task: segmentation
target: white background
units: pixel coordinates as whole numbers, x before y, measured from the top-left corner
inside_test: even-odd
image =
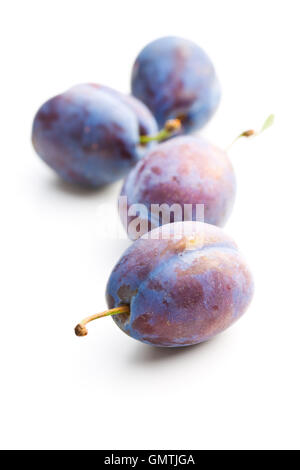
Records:
[[[0,448],[43,449],[118,449],[196,449],[299,448],[300,390],[299,368],[300,340],[299,275],[300,65],[299,1],[240,0],[84,1],[21,1],[6,0],[0,6],[1,82],[0,94],[1,178],[1,341],[1,387]],[[238,193],[234,211],[226,229],[236,240],[251,266],[256,282],[255,299],[243,319],[225,333],[205,344],[181,350],[159,350],[139,343],[125,336],[108,317],[92,325],[88,338],[76,338],[72,329],[82,317],[106,308],[104,293],[108,274],[129,242],[101,239],[101,222],[98,216],[99,205],[108,201],[114,205],[121,183],[97,192],[80,191],[62,184],[34,153],[30,141],[31,124],[35,112],[42,102],[74,84],[89,81],[102,83],[128,92],[131,66],[139,50],[152,39],[169,34],[190,38],[200,44],[214,60],[223,89],[223,98],[218,113],[202,133],[216,144],[224,148],[241,131],[250,127],[259,128],[269,113],[276,113],[276,126],[253,141],[240,141],[230,152],[238,180]]]

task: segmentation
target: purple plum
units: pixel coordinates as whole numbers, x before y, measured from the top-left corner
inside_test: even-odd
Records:
[[[163,37],[150,43],[141,51],[136,60],[133,67],[131,84],[132,94],[145,103],[153,113],[159,125],[163,126],[167,120],[177,118],[181,120],[183,133],[187,133],[203,127],[209,120],[217,109],[221,94],[219,82],[213,65],[206,53],[196,44],[188,40],[177,37]]]
[[[253,283],[251,275],[233,240],[217,227],[199,222],[178,222],[160,227],[145,235],[130,246],[121,258],[112,272],[107,285],[106,297],[109,309],[122,308],[128,312],[113,315],[113,319],[122,330],[134,339],[156,346],[173,347],[193,345],[207,340],[224,330],[242,316],[251,300],[253,293]],[[81,331],[86,328],[80,324],[77,328],[77,334],[82,336]]]
[[[94,84],[82,84],[74,87],[44,103],[38,111],[33,122],[32,138],[33,146],[40,157],[66,181],[86,186],[97,187],[113,182],[125,176],[152,144],[140,146],[140,135],[156,134],[157,130],[157,125],[151,113],[146,106],[135,98],[121,93],[106,87]]]
[[[147,232],[151,229],[165,223],[181,220],[197,220],[196,205],[204,204],[204,221],[214,225],[223,226],[228,218],[232,208],[235,196],[236,184],[233,168],[225,152],[211,144],[202,138],[189,136],[180,136],[163,143],[148,152],[145,156],[128,175],[122,188],[121,195],[127,197],[128,208],[135,204],[142,204],[148,210],[139,214],[140,227],[136,230],[136,214],[128,214],[127,208],[121,215],[128,234],[131,239],[135,239]],[[165,222],[159,213],[155,214],[153,210],[154,205],[162,205],[166,203],[168,208],[175,204],[181,206],[181,212],[178,214],[171,212],[171,218]],[[193,204],[191,213],[185,212],[185,206]],[[131,224],[134,224],[134,230],[132,230]]]

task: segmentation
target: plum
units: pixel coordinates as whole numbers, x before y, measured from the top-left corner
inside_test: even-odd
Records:
[[[223,226],[229,216],[234,202],[236,187],[235,175],[231,164],[225,152],[219,149],[200,137],[186,136],[179,136],[165,142],[150,150],[128,175],[122,188],[121,195],[127,197],[127,204],[129,208],[134,204],[143,204],[147,211],[139,214],[140,226],[139,231],[131,229],[130,224],[136,217],[126,210],[121,214],[123,223],[127,228],[127,233],[131,239],[135,239],[151,229],[163,223],[161,214],[157,215],[151,209],[154,204],[158,205],[167,204],[169,208],[174,204],[179,204],[183,211],[176,220],[176,214],[171,213],[172,218],[166,222],[183,220],[185,205],[192,204],[194,209],[185,215],[185,220],[197,220],[195,209],[198,204],[204,204],[204,221],[214,225]],[[147,224],[143,223],[147,217]]]
[[[93,319],[113,314],[113,320],[122,330],[134,339],[156,346],[175,347],[193,345],[207,340],[224,330],[242,316],[251,300],[253,293],[253,281],[249,270],[238,250],[235,242],[218,227],[200,222],[189,221],[170,224],[159,227],[146,234],[130,246],[121,258],[113,270],[108,281],[106,295],[108,306],[111,310],[84,320],[75,329],[77,336],[84,336],[87,332],[85,325]]]
[[[133,97],[125,95],[110,88],[94,84],[81,84],[74,87],[44,103],[38,111],[33,122],[32,138],[33,146],[40,157],[66,181],[87,186],[96,187],[115,181],[125,176],[130,169],[153,143],[140,146],[140,136],[157,133],[157,125],[155,119],[145,105]]]
[[[205,52],[196,44],[188,40],[177,37],[163,37],[148,44],[140,53],[134,63],[131,81],[132,94],[145,103],[153,113],[160,127],[169,119],[179,118],[182,123],[182,132],[188,133],[204,126],[212,116],[218,107],[221,94],[220,87],[213,64]]]

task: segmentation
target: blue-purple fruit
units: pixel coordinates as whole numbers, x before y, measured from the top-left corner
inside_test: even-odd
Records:
[[[162,226],[145,235],[130,246],[121,258],[112,272],[108,282],[106,296],[109,309],[128,306],[127,312],[112,316],[114,321],[126,333],[133,338],[152,345],[170,347],[187,346],[205,341],[226,329],[242,316],[251,300],[253,293],[253,282],[251,274],[234,241],[217,227],[199,222],[179,222]]]
[[[139,228],[135,225],[136,214],[122,213],[122,220],[131,239],[135,239],[157,226],[178,220],[197,220],[197,205],[203,205],[204,213],[204,222],[223,227],[231,212],[235,197],[236,185],[234,170],[226,153],[202,138],[190,136],[179,136],[167,141],[150,150],[128,175],[122,188],[121,195],[127,197],[128,208],[141,203],[146,210],[139,213]],[[163,208],[165,204],[169,210],[176,205],[180,206],[182,212],[170,211],[170,219],[165,222],[161,212],[157,213],[152,209],[156,204]],[[191,205],[192,211],[184,210]]]
[[[220,87],[213,64],[205,52],[196,44],[188,40],[177,37],[163,37],[148,44],[139,54],[134,64],[132,74],[132,94],[140,100],[144,102],[153,113],[159,125],[163,126],[167,120],[178,118],[182,124],[182,132],[187,133],[203,127],[209,120],[215,112],[218,106],[221,94]]]
[[[125,176],[152,144],[140,146],[140,135],[156,134],[157,130],[155,119],[145,105],[133,97],[125,95],[109,88],[94,84],[84,84],[75,86],[63,93],[54,97],[42,105],[34,118],[32,134],[32,140],[34,148],[43,161],[47,163],[60,177],[69,182],[92,187],[98,187],[115,181]]]

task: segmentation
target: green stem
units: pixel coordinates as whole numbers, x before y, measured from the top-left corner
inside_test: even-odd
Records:
[[[238,135],[234,140],[227,148],[226,150],[228,150],[232,147],[234,143],[240,139],[240,138],[245,137],[247,138],[260,135],[260,134],[273,125],[275,116],[272,114],[268,116],[260,130],[261,131],[249,130],[245,131]]]
[[[103,312],[92,315],[86,318],[79,323],[75,328],[75,334],[78,336],[86,336],[88,333],[87,329],[85,325],[94,320],[108,316],[112,315],[121,314],[129,314],[130,310],[129,306],[121,306],[113,309],[107,310]]]
[[[167,139],[169,136],[170,138],[173,133],[171,132],[169,132],[164,129],[163,129],[156,134],[157,135],[149,136],[151,135],[140,136],[140,142],[141,144],[145,144],[154,141],[159,141],[157,142]]]
[[[159,142],[166,139],[170,137],[179,130],[180,130],[181,126],[181,121],[178,119],[173,119],[166,121],[164,128],[159,131],[156,135],[144,135],[140,136],[140,143],[142,144],[146,144],[153,141],[157,141]]]

